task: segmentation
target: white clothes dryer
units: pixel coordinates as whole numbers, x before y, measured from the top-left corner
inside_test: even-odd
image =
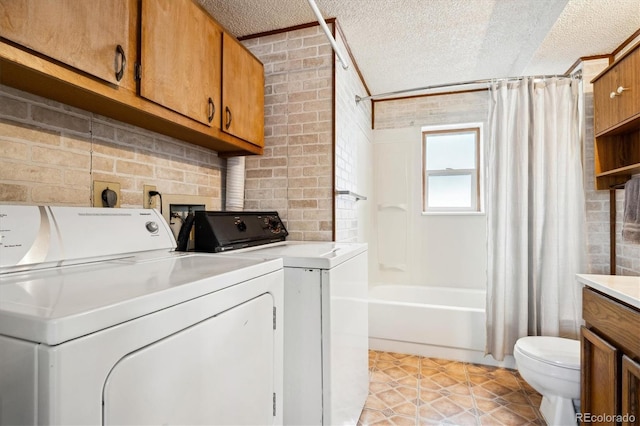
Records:
[[[282,259],[284,266],[284,425],[356,425],[368,394],[369,383],[368,360],[368,265],[366,244],[350,243],[285,241],[287,232],[276,212],[195,212],[195,250],[272,259]]]
[[[102,424],[106,425],[145,424],[269,424],[282,424],[283,326],[282,322],[283,282],[282,260],[174,253],[175,241],[166,221],[155,210],[78,208],[0,205],[0,424]]]

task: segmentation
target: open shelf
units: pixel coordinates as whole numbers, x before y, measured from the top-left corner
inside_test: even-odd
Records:
[[[637,163],[626,166],[610,170],[597,174],[596,177],[614,176],[631,175],[635,174],[640,173],[640,163]]]
[[[631,129],[628,133],[607,134],[595,138],[595,165],[596,189],[609,189],[613,186],[623,184],[635,174],[640,173],[640,129]]]

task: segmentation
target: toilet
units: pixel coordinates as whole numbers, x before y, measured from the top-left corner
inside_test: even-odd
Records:
[[[577,425],[574,402],[579,402],[580,394],[580,341],[557,337],[537,336],[519,338],[514,347],[514,356],[519,373],[528,384],[542,395],[540,410],[548,425]]]

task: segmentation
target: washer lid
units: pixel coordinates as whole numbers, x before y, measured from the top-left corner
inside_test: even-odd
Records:
[[[310,242],[306,241],[287,241],[276,243],[254,247],[230,253],[244,256],[261,257],[267,259],[277,259],[281,258],[285,267],[331,269],[366,251],[368,247],[366,243]]]
[[[543,336],[529,336],[518,340],[516,346],[523,354],[537,360],[548,364],[555,365],[570,369],[580,370],[580,341],[557,337]]]
[[[203,254],[184,254],[170,253],[162,257],[132,257],[86,264],[6,274],[0,276],[0,334],[34,342],[55,345],[194,299],[281,269],[283,261]]]

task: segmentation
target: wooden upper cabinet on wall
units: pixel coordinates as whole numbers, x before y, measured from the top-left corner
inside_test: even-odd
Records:
[[[264,146],[264,69],[262,63],[256,58],[231,36],[225,33],[223,37],[222,86],[222,103],[224,110],[222,114],[222,130],[232,135],[260,146]]]
[[[0,0],[0,36],[13,42],[112,84],[135,90],[135,82],[132,70],[136,52],[136,37],[135,33],[136,17],[135,0]]]
[[[191,0],[143,0],[141,14],[142,29],[141,34],[141,64],[140,95],[163,106],[209,126],[219,127],[220,119],[220,95],[221,41],[222,32],[212,19]]]
[[[223,82],[223,28],[194,0],[0,0],[0,84],[9,86],[215,150],[222,156],[262,154],[264,143],[264,76],[262,64],[234,38],[225,34],[225,61]],[[225,84],[225,104],[222,99],[222,84]]]
[[[618,107],[619,121],[624,122],[632,117],[640,114],[640,50],[636,49],[635,52],[625,57],[619,65],[619,69],[618,73],[619,77],[616,92],[620,102]]]
[[[598,134],[616,124],[617,106],[617,102],[610,98],[610,94],[616,86],[617,76],[617,69],[612,69],[609,73],[605,74],[596,82],[594,82],[594,103],[596,111],[594,115],[594,133]]]
[[[595,168],[596,182],[596,189],[609,189],[613,186],[623,184],[635,174],[640,173],[640,43],[627,52],[624,56],[592,80],[594,97]]]
[[[612,127],[621,125],[634,116],[640,114],[640,50],[636,49],[621,59],[604,73],[594,79],[594,102],[595,106],[594,123],[594,131],[597,136]]]

